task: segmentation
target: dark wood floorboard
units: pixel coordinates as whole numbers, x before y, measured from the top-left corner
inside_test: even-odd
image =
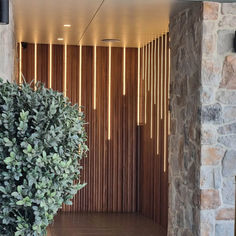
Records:
[[[60,213],[55,217],[55,221],[49,228],[47,236],[89,236],[87,235],[96,236],[158,236],[165,236],[166,234],[162,228],[151,220],[143,216],[136,214],[117,214],[95,213]]]

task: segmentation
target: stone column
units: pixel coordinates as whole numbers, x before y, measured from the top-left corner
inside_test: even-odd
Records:
[[[202,3],[196,2],[176,5],[172,10],[170,18],[171,75],[171,86],[170,90],[171,102],[171,133],[169,141],[169,208],[168,235],[175,236],[184,236],[199,235],[200,223],[200,148],[200,110],[201,106],[200,101],[201,62],[202,30]]]
[[[0,78],[7,80],[13,81],[14,80],[15,72],[14,70],[15,66],[15,49],[16,43],[15,45],[14,28],[13,9],[13,5],[11,0],[9,2],[10,13],[9,11],[9,25],[0,25]]]
[[[171,134],[169,142],[169,180],[170,184],[169,193],[169,224],[168,235],[176,235],[233,236],[234,204],[235,192],[234,177],[236,173],[236,55],[233,49],[233,40],[236,27],[236,3],[193,2],[186,4],[181,4],[173,10],[170,19],[171,57],[171,105],[172,111],[171,120]]]
[[[234,177],[236,174],[236,54],[233,49],[233,43],[236,26],[236,3],[221,3],[205,2],[203,6],[203,29],[202,62],[202,87],[201,98],[202,108],[201,129],[202,133],[201,144],[201,170],[200,174],[201,202],[201,235],[229,236],[234,235],[233,218],[234,220],[234,200],[235,196],[234,191],[235,187],[234,182]]]

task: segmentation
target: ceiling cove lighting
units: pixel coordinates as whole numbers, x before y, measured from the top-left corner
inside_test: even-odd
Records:
[[[111,45],[109,48],[109,68],[108,75],[109,77],[108,84],[109,82],[108,87],[108,140],[112,139],[111,138]]]
[[[35,43],[34,48],[34,75],[35,79],[34,84],[34,88],[36,91],[37,79],[37,43]]]
[[[123,51],[123,94],[125,97],[126,91],[126,49],[124,46]]]
[[[96,46],[94,46],[94,110],[96,110],[96,63],[97,65],[96,58],[97,60],[96,56],[97,58],[96,53],[97,49],[96,51]]]
[[[49,49],[49,88],[52,88],[52,44],[50,44]]]
[[[0,0],[0,24],[3,25],[9,24],[9,0]]]

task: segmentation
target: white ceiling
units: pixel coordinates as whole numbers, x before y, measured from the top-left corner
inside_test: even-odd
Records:
[[[119,43],[113,43],[112,46],[138,47],[146,43],[157,36],[168,31],[169,15],[169,1],[155,0],[14,0],[14,13],[16,28],[16,33],[17,41],[21,41],[35,43],[57,43],[68,44],[79,45],[77,44],[104,46],[108,44],[100,41],[104,38],[116,38],[122,41]],[[65,28],[63,24],[71,24],[71,28]],[[58,41],[59,36],[65,39],[62,41]]]

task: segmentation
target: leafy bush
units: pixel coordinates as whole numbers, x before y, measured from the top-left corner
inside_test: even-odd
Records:
[[[77,106],[72,106],[62,94],[46,88],[38,83],[37,90],[33,91],[27,83],[20,86],[8,82],[4,83],[0,78],[0,205],[0,235],[13,236],[13,235],[32,236],[44,235],[47,227],[63,203],[67,204],[71,204],[70,199],[85,185],[80,183],[79,176],[81,168],[79,162],[87,151],[86,141],[85,124],[83,114],[79,112]]]

